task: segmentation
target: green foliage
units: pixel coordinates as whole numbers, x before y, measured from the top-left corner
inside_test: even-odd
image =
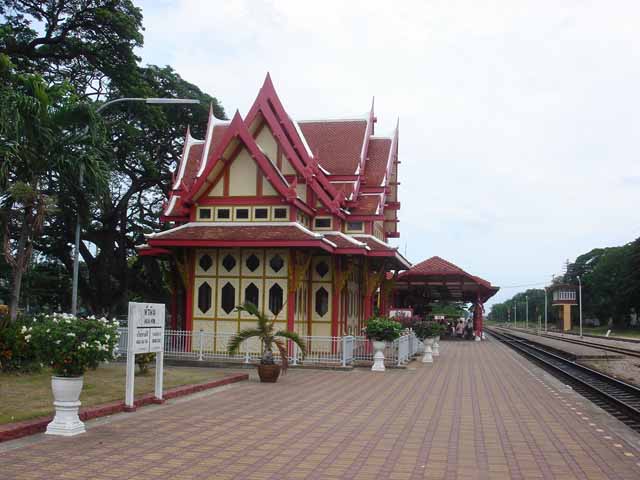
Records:
[[[41,367],[33,344],[25,339],[25,335],[22,332],[32,324],[31,319],[20,317],[16,322],[4,322],[0,318],[0,322],[5,324],[0,326],[0,370],[6,372],[27,372],[36,371]],[[3,317],[8,318],[8,311]]]
[[[364,331],[366,337],[375,341],[392,341],[396,339],[402,334],[403,326],[398,322],[385,317],[374,317],[367,321]]]
[[[578,286],[578,275],[582,283],[583,318],[597,318],[602,323],[608,323],[611,318],[615,327],[627,327],[631,312],[640,313],[640,237],[632,242],[619,247],[597,248],[577,257],[573,263],[569,263],[565,274],[557,276],[555,282],[560,283],[567,283]],[[528,297],[529,309],[529,326],[537,325],[538,315],[544,320],[544,289],[531,289],[515,295],[509,300],[492,306],[489,319],[495,322],[506,322],[509,318],[513,321],[517,302],[517,317],[519,325],[526,317],[525,297]],[[551,307],[551,294],[548,296],[548,317],[550,322],[554,321],[558,311]]]
[[[412,328],[417,337],[421,339],[436,337],[444,333],[445,327],[437,322],[429,321],[423,321],[415,324]]]
[[[42,362],[51,366],[55,375],[67,377],[83,375],[87,369],[96,369],[100,363],[113,359],[118,340],[118,321],[110,321],[104,318],[87,317],[81,318],[66,314],[53,314],[41,316],[33,320],[32,324],[23,327],[20,332],[26,342],[33,343],[38,356]]]
[[[148,374],[150,364],[155,361],[156,354],[152,352],[150,353],[135,354],[135,362],[138,367],[140,375],[144,375]]]
[[[288,364],[288,354],[285,339],[290,340],[299,347],[303,356],[306,354],[306,345],[304,341],[297,333],[286,330],[281,330],[275,331],[275,317],[271,320],[258,309],[255,305],[250,302],[244,304],[236,307],[236,311],[249,313],[256,318],[257,322],[256,327],[242,330],[230,339],[228,345],[228,351],[230,355],[237,354],[242,343],[251,338],[257,338],[261,341],[263,348],[263,355],[261,359],[261,364],[266,365],[275,363],[273,357],[273,345],[276,346],[280,354],[283,370],[286,371]]]

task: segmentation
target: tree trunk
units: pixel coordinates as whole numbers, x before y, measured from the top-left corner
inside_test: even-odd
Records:
[[[13,277],[12,281],[10,299],[10,321],[14,323],[17,317],[21,291],[21,285],[24,272],[30,260],[26,257],[28,254],[27,243],[29,235],[30,223],[30,214],[25,210],[21,232],[19,237],[15,259],[15,264],[12,268]]]

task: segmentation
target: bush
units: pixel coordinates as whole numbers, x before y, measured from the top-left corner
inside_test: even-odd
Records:
[[[438,336],[444,333],[445,327],[437,322],[429,321],[423,321],[415,324],[413,327],[416,336],[422,340]]]
[[[115,320],[111,322],[104,318],[96,318],[92,316],[85,318],[80,318],[67,314],[52,314],[36,318],[31,325],[25,328],[25,341],[33,343],[38,356],[43,362],[51,367],[55,375],[64,377],[81,376],[88,369],[95,369],[102,362],[113,359],[118,339],[118,324]]]
[[[378,318],[373,318],[368,321],[364,330],[365,335],[370,339],[376,341],[392,341],[399,337],[404,327],[400,323],[384,317],[376,317]]]
[[[141,354],[135,354],[135,362],[139,369],[139,373],[142,375],[146,375],[149,370],[149,365],[154,361],[156,356],[155,353],[145,353]]]
[[[32,344],[28,341],[30,337],[25,338],[25,333],[28,325],[32,324],[31,319],[22,318],[18,318],[15,323],[5,322],[4,326],[0,327],[0,370],[6,372],[30,372],[40,370],[40,365],[36,352]]]

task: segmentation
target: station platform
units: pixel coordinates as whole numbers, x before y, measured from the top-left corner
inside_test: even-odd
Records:
[[[547,336],[532,334],[520,329],[497,327],[491,327],[486,330],[494,329],[499,333],[501,332],[518,337],[537,344],[555,353],[560,354],[575,361],[586,360],[594,360],[622,358],[622,355],[584,345],[575,344],[567,342]]]
[[[271,479],[391,479],[594,479],[637,480],[640,476],[640,435],[630,429],[498,341],[491,339],[481,342],[445,342],[433,365],[412,361],[406,369],[395,369],[380,373],[358,368],[351,371],[292,370],[275,384],[261,384],[254,378],[247,382],[87,423],[87,434],[69,438],[37,436],[0,444],[0,477],[17,480],[73,478],[82,479]]]

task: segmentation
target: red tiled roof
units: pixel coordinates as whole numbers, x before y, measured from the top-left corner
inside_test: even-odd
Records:
[[[367,121],[363,120],[340,121],[299,122],[300,127],[313,154],[319,158],[320,165],[332,175],[353,175],[356,171],[360,161]]]
[[[356,240],[366,243],[370,250],[375,251],[393,251],[393,252],[397,251],[397,248],[387,244],[373,237],[366,235],[353,235]]]
[[[365,245],[355,243],[342,235],[336,234],[325,234],[325,238],[336,245],[340,249],[364,249]],[[362,242],[358,239],[353,239],[357,242]]]
[[[420,276],[462,276],[474,281],[484,287],[491,288],[498,288],[492,286],[491,283],[479,277],[470,274],[454,264],[445,260],[437,256],[435,256],[430,258],[412,266],[408,271],[402,272],[398,278],[402,278]]]
[[[348,199],[352,193],[353,193],[355,188],[355,184],[350,182],[348,183],[334,183],[332,182],[333,187],[339,192],[341,193]]]
[[[199,143],[191,146],[189,150],[189,154],[187,159],[184,159],[187,161],[182,181],[185,186],[187,190],[191,187],[197,174],[200,165],[200,161],[203,153],[204,145],[203,143]]]
[[[365,165],[365,181],[367,186],[377,187],[381,185],[387,169],[389,154],[392,141],[391,139],[378,138],[372,138],[369,143],[368,152],[368,159]]]
[[[228,226],[215,225],[204,223],[191,223],[184,226],[161,232],[149,237],[149,244],[154,245],[158,240],[164,242],[169,240],[184,241],[192,240],[199,241],[203,240],[220,241],[254,241],[258,242],[295,241],[321,241],[320,237],[293,225]]]
[[[352,215],[376,215],[378,208],[381,199],[379,195],[360,195],[356,201],[356,205],[352,207],[350,211]]]

